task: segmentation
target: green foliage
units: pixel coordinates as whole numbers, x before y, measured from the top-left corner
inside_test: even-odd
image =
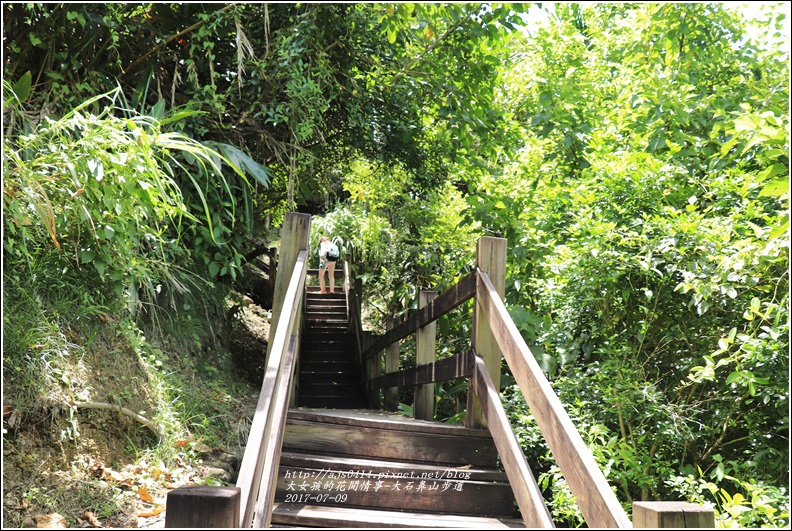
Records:
[[[125,297],[132,312],[143,303],[153,304],[164,289],[173,303],[175,294],[185,292],[201,279],[184,268],[192,266],[192,252],[206,260],[209,276],[234,275],[241,264],[240,248],[243,231],[235,230],[237,217],[235,192],[248,185],[243,171],[227,158],[182,134],[163,131],[158,120],[126,111],[127,117],[115,116],[112,105],[118,92],[91,99],[56,122],[47,118],[28,134],[5,137],[4,162],[6,181],[4,201],[4,255],[9,265],[44,261],[57,275],[87,275],[91,286],[98,282],[117,297]],[[262,170],[237,150],[218,145],[251,174],[260,176]],[[234,175],[224,176],[222,167],[228,167]],[[89,113],[92,106],[101,106],[98,114]]]
[[[500,177],[479,179],[477,193],[468,197],[468,219],[508,238],[511,251],[506,290],[511,312],[527,343],[542,345],[534,353],[611,482],[628,510],[631,500],[675,499],[681,491],[670,488],[669,478],[721,474],[726,463],[736,481],[722,483],[708,499],[718,504],[719,519],[744,525],[772,522],[763,505],[787,523],[789,399],[788,88],[788,63],[772,52],[755,54],[750,46],[735,45],[743,36],[739,20],[718,7],[701,5],[599,6],[559,9],[555,19],[527,40],[504,101],[525,126],[525,148]],[[576,520],[557,468],[542,470],[555,516],[574,525]],[[526,452],[539,463],[545,458],[528,434],[521,434]],[[762,501],[748,504],[750,486],[756,485]],[[528,76],[532,82],[515,85]]]

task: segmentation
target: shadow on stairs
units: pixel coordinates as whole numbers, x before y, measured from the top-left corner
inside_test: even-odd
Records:
[[[321,294],[309,288],[306,297],[305,329],[301,341],[297,404],[300,406],[330,408],[366,408],[366,399],[359,366],[356,356],[354,342],[354,334],[348,331],[348,321],[345,293],[339,292]]]

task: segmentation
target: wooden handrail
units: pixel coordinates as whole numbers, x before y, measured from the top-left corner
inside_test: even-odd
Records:
[[[264,489],[271,480],[272,466],[276,471],[279,464],[265,461],[265,455],[272,455],[272,446],[277,438],[276,432],[283,429],[285,421],[285,408],[282,412],[276,407],[283,395],[277,390],[286,385],[286,395],[291,386],[291,374],[285,381],[278,381],[283,376],[281,368],[288,355],[288,349],[302,304],[307,262],[307,250],[300,250],[284,298],[281,314],[271,347],[260,394],[236,485],[240,490],[240,527],[250,527],[253,521],[255,512],[260,509],[256,504],[257,498],[254,494],[258,494],[262,486],[261,479],[265,478]],[[263,518],[269,518],[270,509],[266,509]]]
[[[477,275],[476,299],[491,327],[497,342],[528,404],[547,443],[573,494],[589,527],[609,527],[632,528],[631,523],[594,459],[549,383],[507,311],[486,273],[479,271]]]
[[[510,424],[488,371],[482,358],[474,354],[469,356],[471,379],[471,387],[477,397],[510,484],[512,488],[524,522],[528,528],[550,528],[555,527],[551,516],[545,504],[541,493]]]
[[[391,344],[410,335],[420,328],[438,319],[474,296],[476,283],[476,273],[472,272],[431,302],[419,310],[409,318],[398,325],[379,338],[375,343],[363,352],[363,359],[366,360]]]
[[[418,367],[388,373],[368,382],[368,388],[374,389],[405,386],[411,386],[432,383],[470,376],[469,358],[473,351],[467,351],[432,363],[416,366]]]
[[[289,400],[289,393],[296,359],[297,345],[297,335],[291,335],[287,351],[279,372],[275,397],[273,401],[273,414],[271,418],[271,424],[266,431],[269,435],[266,442],[266,450],[263,457],[263,464],[262,479],[255,507],[253,524],[253,528],[270,528],[274,500],[277,483],[277,473],[279,466],[282,442],[285,430],[285,421]]]

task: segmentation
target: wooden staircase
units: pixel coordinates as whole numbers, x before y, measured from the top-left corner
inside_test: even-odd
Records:
[[[348,322],[345,293],[341,292],[320,294],[317,290],[309,288],[306,297],[305,319],[306,325],[301,344],[297,406],[331,408],[366,408],[366,400],[359,363],[356,357],[354,336],[348,329]]]
[[[522,520],[514,518],[514,496],[505,475],[496,469],[497,452],[489,432],[408,418],[389,413],[355,410],[302,409],[289,411],[282,449],[272,521],[273,525],[308,527],[385,527],[474,528],[493,529],[525,526]]]

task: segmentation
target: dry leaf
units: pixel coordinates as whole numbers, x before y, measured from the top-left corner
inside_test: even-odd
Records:
[[[211,453],[212,449],[205,444],[201,442],[197,442],[192,446],[195,451],[202,453]]]
[[[34,527],[39,528],[47,528],[54,529],[67,528],[67,523],[65,517],[57,513],[51,513],[46,515],[42,514],[33,516]]]
[[[88,511],[85,511],[82,518],[89,524],[94,527],[102,527],[102,524],[101,524],[93,513]]]
[[[139,488],[137,492],[138,496],[145,502],[154,503],[154,498],[149,494],[145,485]]]
[[[117,320],[105,313],[100,312],[96,314],[101,320],[108,324],[113,323]]]
[[[18,410],[14,410],[11,414],[9,420],[8,418],[8,423],[9,427],[13,428],[14,426],[18,424]]]
[[[3,408],[3,419],[5,419],[9,417],[15,410],[12,406],[4,405]]]
[[[155,505],[155,507],[150,510],[143,510],[138,512],[138,517],[151,517],[159,515],[163,511],[165,507],[164,505]]]
[[[109,468],[104,468],[102,471],[102,479],[106,481],[109,480],[115,481],[121,483],[126,481],[126,478],[119,473]]]

